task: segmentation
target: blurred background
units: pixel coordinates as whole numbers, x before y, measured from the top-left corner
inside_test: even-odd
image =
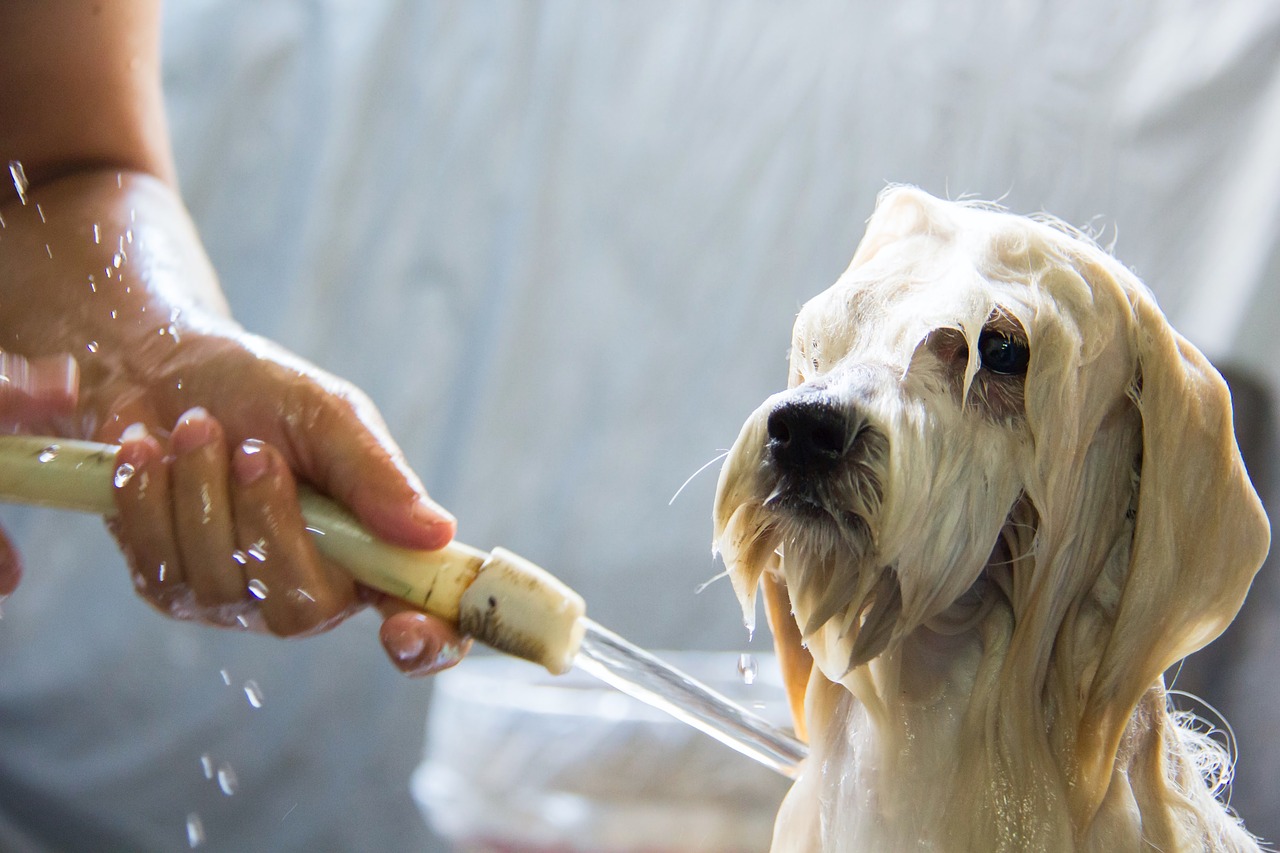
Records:
[[[583,594],[594,619],[648,648],[767,652],[766,631],[749,640],[727,581],[694,591],[721,570],[709,551],[716,466],[679,486],[732,442],[747,413],[785,383],[790,326],[798,307],[845,269],[878,193],[890,182],[914,183],[937,195],[998,200],[1019,213],[1046,211],[1092,231],[1149,284],[1174,324],[1233,376],[1249,463],[1268,500],[1276,447],[1269,406],[1280,372],[1280,5],[1259,0],[980,1],[700,0],[500,2],[496,0],[181,0],[166,9],[165,80],[182,187],[239,321],[367,390],[433,495],[460,518],[459,539],[481,547],[507,546],[542,564]],[[444,851],[448,843],[426,825],[409,788],[422,748],[432,683],[403,680],[383,658],[368,614],[320,638],[285,643],[166,621],[134,598],[124,565],[97,520],[3,508],[30,570],[0,622],[0,848]],[[1202,694],[1233,723],[1240,751],[1233,802],[1255,833],[1280,839],[1280,678],[1280,584],[1266,567],[1232,633],[1182,669],[1176,686]]]

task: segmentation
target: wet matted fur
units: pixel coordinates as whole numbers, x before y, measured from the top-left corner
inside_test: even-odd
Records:
[[[1268,548],[1269,527],[1235,444],[1227,385],[1199,352],[1170,327],[1146,288],[1111,256],[1068,228],[979,205],[942,201],[910,187],[883,193],[850,266],[836,284],[804,306],[794,327],[789,389],[766,400],[747,421],[722,469],[715,506],[716,542],[749,622],[762,584],[800,732],[808,732],[812,754],[779,813],[773,849],[851,851],[1257,850],[1255,843],[1218,802],[1204,776],[1214,753],[1169,710],[1161,672],[1218,635],[1235,615]]]

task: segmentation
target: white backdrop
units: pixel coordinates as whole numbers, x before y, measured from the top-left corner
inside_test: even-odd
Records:
[[[361,385],[374,398],[433,495],[458,515],[464,542],[511,547],[542,563],[584,594],[593,617],[627,636],[654,647],[749,648],[727,583],[692,592],[720,568],[709,557],[712,471],[667,505],[682,481],[731,442],[747,412],[782,383],[793,313],[844,269],[877,193],[888,181],[914,183],[938,195],[998,198],[1018,212],[1047,211],[1097,232],[1155,291],[1174,323],[1215,359],[1280,384],[1280,5],[1259,0],[1154,2],[748,2],[393,2],[382,0],[182,0],[167,10],[165,75],[182,186],[240,321]],[[21,532],[32,571],[0,622],[0,842],[24,843],[120,833],[134,850],[180,846],[187,812],[200,813],[210,849],[422,849],[432,847],[405,793],[429,687],[400,681],[380,659],[370,618],[318,640],[284,644],[167,623],[131,599],[127,574],[94,523],[6,509],[2,517]],[[1237,802],[1257,830],[1280,835],[1275,799],[1276,723],[1236,711],[1244,752]],[[200,773],[205,752],[236,767],[242,790],[225,798]],[[1263,627],[1249,653],[1270,666],[1280,641]],[[268,702],[252,714],[235,688],[253,676]]]

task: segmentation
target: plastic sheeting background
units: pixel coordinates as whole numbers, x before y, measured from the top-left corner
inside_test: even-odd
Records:
[[[714,471],[703,473],[669,506],[679,484],[731,442],[747,413],[784,383],[790,324],[798,307],[844,270],[877,194],[888,182],[914,183],[936,194],[1000,199],[1016,212],[1046,211],[1093,230],[1154,289],[1174,324],[1220,363],[1235,362],[1275,386],[1280,375],[1280,5],[1255,2],[801,2],[390,2],[386,0],[182,0],[167,9],[165,74],[182,186],[240,321],[368,390],[432,493],[458,515],[464,542],[508,546],[542,563],[583,594],[595,619],[647,646],[748,647],[727,583],[692,591],[719,570],[709,552]],[[285,644],[167,623],[136,602],[110,542],[92,523],[6,509],[35,567],[0,622],[2,787],[0,825],[0,839],[130,838],[129,847],[172,848],[188,812],[200,813],[210,849],[420,849],[430,846],[406,794],[429,687],[396,679],[376,649],[374,621],[362,618],[321,639]],[[1241,674],[1232,710],[1243,750],[1236,801],[1257,831],[1280,837],[1274,769],[1280,762],[1276,724],[1261,709],[1280,701],[1272,669],[1280,644],[1275,583],[1257,591],[1269,613],[1231,663]],[[236,766],[241,792],[225,798],[199,772],[204,753]],[[250,715],[235,687],[248,676],[262,684],[268,703]]]

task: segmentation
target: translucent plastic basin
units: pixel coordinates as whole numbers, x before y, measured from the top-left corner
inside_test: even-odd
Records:
[[[512,658],[469,659],[456,669],[437,676],[428,722],[426,756],[414,777],[413,794],[435,830],[461,851],[679,851],[683,853],[745,853],[768,850],[774,816],[788,784],[783,777],[687,726],[578,672],[555,678],[535,666]],[[751,685],[739,674],[739,657],[733,653],[658,653],[666,659],[777,725],[790,725],[773,657],[757,656],[759,673]]]

